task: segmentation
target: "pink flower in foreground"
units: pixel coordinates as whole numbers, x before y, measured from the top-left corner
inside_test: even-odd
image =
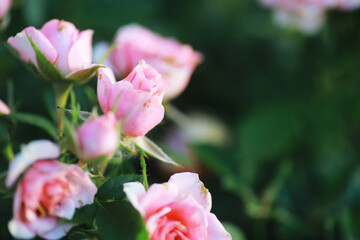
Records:
[[[10,114],[10,110],[6,104],[0,100],[0,115],[3,114]]]
[[[12,3],[12,0],[1,0],[0,3],[0,20],[4,18],[5,14],[6,15],[10,8]]]
[[[39,31],[33,27],[28,27],[14,37],[11,37],[7,40],[11,47],[15,49],[19,53],[20,57],[24,62],[33,64],[35,67],[43,77],[48,77],[46,71],[44,72],[39,65],[37,61],[35,52],[27,36],[29,36],[49,61],[56,66],[60,73],[65,78],[70,78],[75,75],[75,73],[82,70],[86,70],[92,67],[91,63],[92,59],[92,41],[93,31],[91,30],[79,31],[72,23],[62,20],[53,19],[44,24],[44,25]]]
[[[55,160],[60,154],[60,148],[55,144],[46,140],[38,140],[30,143],[22,148],[21,152],[17,154],[11,163],[6,181],[6,185],[10,187],[22,173],[26,169],[31,165],[30,169],[26,172],[22,180],[18,185],[14,198],[13,213],[13,217],[8,225],[10,233],[16,238],[25,239],[29,239],[38,235],[46,239],[59,239],[67,234],[65,233],[73,226],[70,224],[64,224],[60,222],[60,218],[72,219],[76,208],[92,203],[97,189],[85,171],[75,165],[68,165]]]
[[[164,92],[165,84],[161,76],[154,68],[142,61],[140,62],[126,78],[116,83],[115,77],[110,68],[103,68],[99,69],[97,90],[98,98],[101,107],[104,113],[111,111],[115,103],[117,104],[115,114],[117,119],[121,121],[121,130],[124,135],[134,137],[143,136],[154,127],[161,122],[164,116],[164,108],[162,105],[162,101]]]
[[[76,134],[79,149],[80,159],[83,160],[90,160],[103,157],[109,158],[113,155],[116,150],[118,146],[118,139],[117,120],[112,112],[110,112],[105,115],[92,119],[82,125],[77,129]]]
[[[169,82],[169,87],[165,93],[165,98],[173,98],[179,95],[187,86],[191,76],[196,67],[201,61],[201,55],[193,50],[191,46],[182,44],[172,38],[164,38],[139,25],[131,24],[119,29],[115,38],[115,42],[118,44],[111,54],[109,59],[110,65],[118,76],[126,76],[138,63],[142,59],[159,71],[165,80]]]
[[[160,184],[153,184],[146,193],[142,184],[138,182],[128,183],[124,184],[124,191],[132,204],[140,213],[144,219],[151,240],[164,240],[168,239],[189,240],[228,240],[232,239],[231,235],[226,231],[215,215],[210,212],[211,208],[211,195],[195,173],[179,173],[171,176],[170,180],[166,183]]]

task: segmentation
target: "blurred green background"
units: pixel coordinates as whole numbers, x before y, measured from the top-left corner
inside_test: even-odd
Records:
[[[291,30],[280,29],[272,24],[271,11],[262,7],[254,0],[101,0],[17,0],[13,5],[10,25],[0,36],[3,41],[30,25],[40,28],[48,20],[58,18],[72,22],[81,30],[90,28],[95,30],[94,44],[100,41],[112,41],[116,31],[122,25],[137,22],[165,36],[172,36],[184,43],[188,43],[205,56],[204,61],[196,70],[186,91],[172,103],[185,113],[196,110],[214,114],[230,128],[231,141],[221,148],[203,144],[192,144],[192,151],[202,163],[200,176],[213,197],[213,211],[234,233],[234,239],[285,239],[360,239],[360,154],[359,150],[360,142],[360,15],[359,11],[349,12],[329,12],[327,22],[319,34],[309,37]],[[53,121],[51,86],[37,78],[1,44],[0,49],[0,98],[20,112],[34,113]],[[33,126],[16,122],[16,130],[10,134],[16,153],[21,144],[40,138],[49,138],[46,132]],[[93,94],[96,88],[95,77],[84,87],[76,87],[77,99],[81,102],[82,110],[90,111],[97,102]],[[7,224],[11,215],[11,200],[1,199],[1,214],[0,239],[8,239]],[[151,182],[166,181],[169,177],[159,167],[150,163],[149,178]],[[169,119],[149,134],[154,139],[160,139],[162,133],[169,130]],[[7,162],[1,161],[0,170],[7,170]]]

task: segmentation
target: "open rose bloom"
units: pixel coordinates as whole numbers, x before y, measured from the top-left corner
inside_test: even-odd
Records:
[[[168,99],[174,98],[180,94],[187,86],[193,72],[202,59],[201,55],[193,50],[191,46],[182,44],[172,38],[165,38],[152,32],[144,27],[135,24],[131,24],[119,29],[114,40],[117,44],[115,48],[112,52],[107,62],[103,64],[110,66],[118,76],[125,76],[130,73],[140,60],[144,59],[149,64],[157,70],[170,85],[165,94],[165,98]],[[98,59],[100,59],[101,53],[96,53],[99,55]],[[105,50],[104,45],[99,47]]]
[[[30,166],[23,178],[18,184],[14,198],[13,211],[13,217],[8,226],[10,232],[15,238],[24,239],[31,239],[37,235],[47,239],[59,239],[64,236],[72,226],[71,224],[63,224],[60,222],[61,218],[72,219],[76,208],[92,203],[97,190],[87,173],[75,165],[68,165],[55,160],[60,154],[60,150],[57,145],[46,140],[38,140],[30,143],[22,148],[21,152],[17,154],[11,163],[6,181],[6,184],[9,188],[23,172]]]
[[[354,9],[360,6],[360,0],[292,0],[260,0],[261,3],[270,8],[274,9],[274,19],[277,24],[284,27],[293,27],[300,30],[305,33],[309,34],[313,34],[317,32],[322,26],[326,18],[325,14],[327,10],[331,9],[335,9],[348,10]]]
[[[164,108],[162,104],[166,83],[158,72],[154,68],[142,61],[141,61],[126,78],[120,81],[116,82],[115,76],[110,68],[103,68],[99,69],[97,90],[99,103],[104,113],[110,112],[116,103],[116,108],[115,112],[116,118],[121,122],[121,131],[124,135],[134,137],[143,136],[150,130],[162,121],[164,114]]]
[[[129,200],[132,204],[140,213],[144,219],[151,240],[165,240],[169,239],[188,240],[228,240],[232,239],[231,235],[227,232],[214,214],[210,212],[211,208],[211,195],[195,173],[179,173],[173,175],[168,182],[161,184],[154,184],[146,191],[141,183],[137,182],[128,183],[124,184],[124,190]]]
[[[29,27],[20,32],[14,37],[10,37],[8,40],[9,45],[17,51],[21,59],[26,63],[33,65],[37,70],[41,76],[50,81],[59,80],[54,78],[66,79],[71,80],[84,81],[83,76],[89,77],[86,73],[87,72],[91,71],[99,65],[92,65],[92,41],[93,31],[91,30],[79,31],[72,23],[61,20],[54,19],[49,21],[39,30],[33,27]],[[29,39],[30,37],[33,42],[39,49],[48,61],[56,67],[56,73],[53,72],[50,74],[49,66],[40,65],[38,61],[36,53]]]

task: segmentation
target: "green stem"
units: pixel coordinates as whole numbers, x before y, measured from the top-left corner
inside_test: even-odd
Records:
[[[68,83],[54,83],[53,86],[55,94],[56,106],[58,108],[56,112],[57,122],[58,136],[60,137],[62,136],[63,128],[63,120],[65,116],[65,113],[63,109],[65,108],[69,94],[73,87],[73,85]]]
[[[143,184],[145,188],[146,192],[147,191],[149,187],[147,177],[146,168],[146,164],[145,159],[143,154],[140,154],[140,163],[142,168],[143,180]]]

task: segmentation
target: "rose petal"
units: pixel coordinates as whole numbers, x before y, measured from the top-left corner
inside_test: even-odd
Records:
[[[62,224],[55,227],[55,228],[48,232],[40,234],[39,235],[43,238],[51,240],[54,239],[60,239],[67,234],[67,232],[74,226],[70,224]]]
[[[178,187],[180,196],[183,197],[190,195],[201,205],[202,205],[205,210],[206,211],[210,211],[212,203],[211,196],[210,192],[206,189],[204,185],[200,180],[198,174],[194,173],[187,172],[183,173],[178,173],[171,176],[168,182],[174,184]]]
[[[27,226],[20,221],[15,219],[13,219],[8,223],[8,227],[9,231],[13,237],[20,239],[30,239],[35,237],[36,236],[35,233],[28,229]]]
[[[80,32],[80,33],[77,40],[74,42],[68,54],[68,63],[70,71],[74,71],[87,66],[91,64],[92,58],[92,44],[93,30],[87,30]]]
[[[125,193],[128,199],[133,206],[133,207],[139,211],[142,216],[144,216],[145,213],[143,209],[140,205],[139,201],[141,197],[145,194],[145,189],[143,185],[139,182],[132,182],[128,183],[125,183],[123,186],[123,190]]]
[[[13,184],[22,172],[29,166],[35,162],[39,160],[49,159],[53,159],[57,158],[60,154],[60,148],[54,143],[50,141],[46,140],[36,140],[31,142],[22,148],[20,153],[18,153],[10,164],[8,174],[6,180],[6,186],[9,187]]]
[[[65,177],[69,180],[72,194],[72,198],[75,204],[75,207],[78,208],[88,204],[92,204],[94,199],[94,197],[98,189],[95,185],[91,180],[88,174],[79,167],[76,165],[66,165],[68,170],[70,167],[69,174]]]
[[[64,75],[68,74],[71,71],[68,64],[68,59],[67,57],[73,42],[77,39],[79,32],[76,28],[72,23],[60,20],[54,19],[44,24],[40,31],[46,36],[58,52],[58,58],[56,62],[56,65],[60,72]]]
[[[207,233],[208,231],[207,240],[230,240],[232,239],[231,235],[227,232],[221,223],[213,213],[207,213],[208,224]]]
[[[143,136],[149,131],[161,122],[164,117],[164,108],[160,101],[153,97],[146,100],[140,99],[141,104],[137,104],[136,108],[123,120],[122,125],[122,131],[126,136],[130,136],[134,137]]]
[[[51,63],[55,62],[57,55],[57,51],[48,39],[43,34],[43,33],[33,27],[28,27],[19,33],[14,37],[10,37],[7,42],[19,53],[20,57],[23,61],[27,63],[31,62],[38,68],[35,52],[28,38],[28,36],[30,37],[40,50],[47,58]]]
[[[58,207],[54,213],[54,215],[60,217],[60,218],[64,218],[70,220],[72,219],[75,213],[75,204],[73,200],[69,198],[62,202],[61,206]]]
[[[145,215],[147,216],[151,215],[156,212],[161,208],[175,201],[178,195],[178,190],[177,186],[171,183],[165,183],[161,184],[153,184],[148,190],[145,195],[141,197],[139,201],[140,205],[144,211]]]
[[[104,113],[108,112],[110,110],[109,101],[110,96],[112,87],[112,85],[116,82],[114,74],[110,68],[101,68],[100,70],[99,68],[97,87],[97,91],[99,103]]]

